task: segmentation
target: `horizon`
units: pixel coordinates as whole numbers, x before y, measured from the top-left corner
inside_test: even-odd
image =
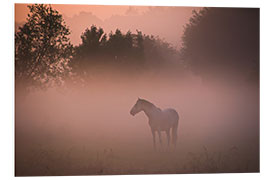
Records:
[[[76,46],[81,43],[80,35],[85,31],[85,29],[95,25],[104,29],[105,33],[115,32],[116,28],[125,33],[128,31],[135,33],[137,29],[144,34],[153,35],[162,39],[169,43],[173,48],[180,49],[182,41],[180,40],[183,33],[184,27],[188,22],[193,10],[198,10],[202,7],[184,7],[178,6],[174,7],[166,6],[136,6],[114,5],[97,5],[57,4],[49,4],[61,14],[63,15],[64,20],[71,31],[70,38],[72,44]],[[14,3],[15,11],[15,30],[21,25],[26,22],[27,14],[29,13],[28,4],[18,3]],[[158,21],[156,17],[159,17]]]

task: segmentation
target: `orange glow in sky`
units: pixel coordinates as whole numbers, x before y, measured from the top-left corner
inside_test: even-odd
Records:
[[[78,45],[81,41],[80,37],[84,30],[92,25],[96,25],[98,27],[102,27],[106,33],[120,29],[123,33],[130,31],[136,34],[136,30],[142,31],[145,34],[158,36],[162,39],[164,39],[175,47],[179,48],[181,43],[181,38],[184,26],[188,21],[192,14],[192,10],[198,10],[201,8],[195,7],[164,7],[142,6],[96,5],[74,5],[56,4],[52,4],[53,8],[63,15],[65,21],[71,32],[70,39],[74,45]],[[23,24],[26,20],[27,15],[29,11],[26,4],[15,4],[15,28]]]
[[[71,17],[75,15],[77,15],[81,12],[91,12],[95,15],[104,20],[105,19],[110,17],[113,15],[123,15],[128,10],[129,6],[124,6],[94,5],[78,5],[52,4],[52,7],[58,10],[61,14],[65,14],[67,16]],[[15,21],[18,22],[25,21],[27,14],[29,11],[27,7],[27,4],[15,4]],[[146,6],[136,6],[136,9],[140,11],[138,12],[143,12],[149,8]]]

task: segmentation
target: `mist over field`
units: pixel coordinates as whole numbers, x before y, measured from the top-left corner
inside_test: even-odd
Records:
[[[253,172],[258,171],[259,156],[259,114],[258,87],[249,84],[229,86],[225,84],[203,84],[198,77],[187,74],[185,78],[155,77],[144,74],[140,76],[128,78],[115,77],[111,74],[109,78],[100,77],[93,81],[85,88],[71,87],[66,91],[50,90],[43,92],[37,92],[30,94],[22,101],[16,101],[16,175],[48,175],[111,174],[163,173],[234,172]],[[147,118],[143,112],[134,117],[128,114],[138,97],[147,99],[162,109],[170,107],[174,108],[178,111],[180,118],[179,122],[177,146],[175,150],[166,148],[165,132],[163,138],[164,148],[158,148],[158,152],[153,152],[152,143],[152,136]],[[205,153],[209,153],[208,157],[214,160],[203,160],[207,157]],[[201,165],[195,158],[201,158],[200,163],[206,163]]]

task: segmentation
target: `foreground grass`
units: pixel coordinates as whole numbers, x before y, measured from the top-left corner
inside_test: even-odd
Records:
[[[154,152],[150,148],[148,149],[135,150],[133,151],[115,150],[111,148],[106,148],[93,151],[88,147],[72,147],[55,149],[57,148],[39,146],[34,148],[32,147],[30,151],[20,152],[16,152],[16,176],[45,176],[68,175],[100,175],[135,174],[170,174],[193,173],[229,173],[252,172],[259,171],[258,166],[247,157],[243,156],[237,147],[233,147],[222,152],[211,152],[205,147],[201,148],[198,152],[184,152],[180,149],[173,150],[167,149]]]

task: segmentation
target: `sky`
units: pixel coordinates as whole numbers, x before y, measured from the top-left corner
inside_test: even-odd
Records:
[[[67,15],[65,16],[71,17],[75,15],[77,15],[81,12],[91,12],[103,20],[112,16],[113,15],[124,15],[124,13],[128,10],[129,6],[119,6],[99,5],[71,5],[65,4],[67,5],[61,4],[54,4],[51,6],[56,9],[61,13]],[[28,11],[27,4],[15,4],[15,21],[22,22],[20,21],[25,21]],[[142,6],[137,6],[136,9],[137,9],[141,12],[145,11],[148,7]]]
[[[95,25],[104,29],[106,33],[114,32],[118,28],[125,33],[129,30],[132,32],[136,32],[136,30],[141,30],[144,34],[158,36],[168,42],[174,47],[179,48],[181,44],[181,36],[183,32],[183,28],[192,14],[192,10],[197,10],[201,9],[197,7],[168,7],[126,6],[92,5],[74,5],[54,4],[51,6],[60,12],[62,14],[67,25],[71,31],[70,39],[74,45],[78,45],[81,41],[80,36],[84,31],[87,28],[91,27],[91,25]],[[26,21],[28,11],[27,4],[15,4],[15,23],[16,27]]]

